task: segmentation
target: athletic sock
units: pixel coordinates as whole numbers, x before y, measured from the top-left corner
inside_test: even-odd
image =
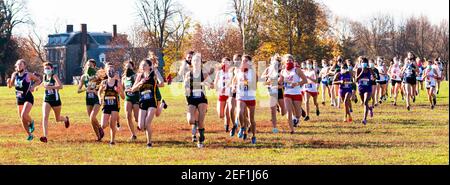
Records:
[[[199,142],[202,143],[204,142],[205,138],[204,134],[205,130],[203,127],[202,129],[198,129],[199,131],[200,136],[199,137]]]

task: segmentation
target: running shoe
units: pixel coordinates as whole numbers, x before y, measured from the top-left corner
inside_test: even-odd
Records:
[[[349,112],[352,113],[354,111],[351,109],[349,109]]]
[[[168,106],[164,99],[162,101],[163,105],[164,104],[163,108],[166,109],[168,108]]]
[[[147,148],[152,148],[152,143],[147,143]]]
[[[237,128],[237,124],[234,124],[230,132],[230,136],[233,137],[235,134]]]
[[[370,117],[373,117],[373,107],[370,107],[369,109]]]
[[[296,118],[295,118],[291,121],[293,121],[293,126],[296,127],[298,126],[299,122],[300,121]]]
[[[434,105],[432,105],[430,107],[432,111],[434,109]]]
[[[29,128],[29,132],[32,133],[33,133],[35,129],[34,125],[34,121],[33,119],[30,123]]]
[[[353,122],[351,115],[348,119],[348,122],[351,122],[349,123]]]
[[[318,108],[316,111],[316,115],[319,116],[320,114],[320,112]]]
[[[397,103],[395,102],[394,101],[393,106],[397,106]]]
[[[31,133],[27,138],[28,142],[29,141],[33,140],[34,137]]]
[[[306,113],[302,108],[301,112],[302,110],[301,115],[301,116],[305,118],[306,117]]]
[[[69,128],[70,124],[69,118],[70,117],[66,116],[66,121],[64,122],[65,126],[65,128]]]
[[[119,131],[121,126],[120,124],[121,123],[117,122],[117,127],[116,127]]]
[[[47,143],[47,138],[45,137],[40,137],[40,141],[44,143]]]
[[[410,111],[410,106],[407,106],[407,110]]]
[[[251,139],[251,143],[254,144],[256,144],[256,137],[254,135]]]
[[[433,99],[433,105],[436,106],[437,100],[435,96]]]
[[[244,134],[245,128],[241,128],[239,132],[238,133],[238,138],[243,138]]]
[[[111,146],[115,145],[115,142],[109,142],[110,147]]]
[[[227,134],[229,131],[229,125],[224,125],[225,131]]]
[[[276,110],[279,114],[280,112],[280,108],[277,104]]]
[[[412,100],[413,98],[413,102],[414,104],[416,99],[414,95],[413,97]]]
[[[365,126],[367,124],[367,120],[364,119],[362,122]]]
[[[273,128],[272,130],[272,134],[273,133],[275,134],[279,132],[278,128]]]
[[[247,138],[247,134],[243,134],[243,140],[246,140]]]
[[[195,142],[193,143],[197,142],[197,138],[196,135],[192,135],[192,142]]]
[[[309,121],[310,119],[309,115],[308,117],[307,115],[304,119],[304,121]]]
[[[320,103],[325,106],[325,102]]]
[[[137,136],[135,135],[133,135],[130,139],[130,141],[134,141],[137,140]]]
[[[191,131],[192,133],[192,135],[196,135],[198,127],[198,123],[196,121],[194,125],[195,126],[193,126]]]
[[[199,142],[197,145],[198,148],[204,148],[204,143],[203,142]]]
[[[104,134],[105,134],[103,129],[100,127],[99,130],[99,136],[98,141],[101,141],[104,136]]]
[[[290,134],[294,134],[296,132],[292,131],[291,130]]]

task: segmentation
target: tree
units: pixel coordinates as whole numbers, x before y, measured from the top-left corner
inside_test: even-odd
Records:
[[[145,29],[148,34],[148,42],[156,51],[156,53],[160,61],[159,70],[163,73],[164,61],[164,49],[168,44],[172,36],[172,38],[185,26],[179,26],[185,22],[179,20],[184,19],[184,15],[182,12],[182,7],[173,0],[137,0],[137,7],[139,16]]]
[[[21,24],[27,24],[31,22],[27,13],[26,6],[25,2],[21,0],[0,0],[0,65],[1,63],[0,72],[0,78],[2,79],[1,84],[6,84],[5,76],[6,78],[6,72],[10,72],[12,69],[12,63],[14,63],[13,56],[7,56],[12,54],[11,48],[15,48],[11,42],[12,38],[12,33],[15,27]]]
[[[259,35],[259,27],[261,20],[259,13],[261,10],[260,3],[264,3],[264,0],[231,0],[232,11],[231,14],[234,15],[237,21],[242,40],[242,48],[244,49],[244,53],[248,54],[253,55],[255,51],[258,47],[260,42]]]

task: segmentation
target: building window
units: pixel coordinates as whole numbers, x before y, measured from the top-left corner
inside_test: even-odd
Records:
[[[101,63],[105,63],[106,61],[106,55],[103,53],[102,52],[99,56],[99,60]]]

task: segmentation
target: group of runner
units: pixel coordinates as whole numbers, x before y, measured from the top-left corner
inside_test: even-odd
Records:
[[[183,81],[187,105],[187,121],[192,129],[192,140],[200,149],[205,145],[205,120],[208,104],[206,89],[215,89],[218,95],[217,108],[218,117],[224,120],[224,130],[232,137],[236,136],[245,141],[251,133],[251,144],[257,144],[256,135],[257,131],[255,117],[257,81],[261,78],[267,88],[270,99],[270,108],[273,133],[278,133],[277,115],[286,116],[291,135],[302,121],[310,120],[311,98],[315,108],[316,116],[320,115],[318,96],[321,88],[322,105],[325,105],[327,94],[331,105],[340,108],[342,102],[345,111],[344,122],[353,122],[352,114],[353,110],[352,101],[358,103],[357,93],[364,108],[362,123],[366,125],[368,116],[373,117],[373,109],[387,100],[391,96],[396,107],[399,93],[405,99],[408,112],[423,86],[424,81],[431,109],[436,106],[436,96],[439,92],[443,69],[440,59],[430,60],[420,59],[410,52],[403,61],[396,57],[391,62],[379,56],[375,61],[361,56],[354,62],[338,57],[330,61],[321,60],[322,67],[314,60],[296,61],[292,55],[287,54],[283,56],[277,54],[270,58],[270,64],[258,78],[252,56],[235,54],[232,59],[225,56],[215,70],[206,70],[200,53],[189,51],[178,72]],[[167,105],[160,94],[160,88],[164,87],[164,79],[158,70],[158,58],[154,53],[150,53],[149,57],[141,61],[137,70],[133,61],[125,61],[121,78],[117,68],[111,63],[106,63],[103,69],[98,70],[94,59],[90,59],[85,64],[78,88],[78,93],[85,92],[87,114],[98,142],[104,137],[106,128],[110,127],[110,145],[114,145],[116,132],[120,125],[119,121],[120,99],[124,100],[126,120],[131,134],[130,141],[137,140],[137,130],[145,132],[147,140],[147,147],[152,147],[152,122],[155,117],[159,117]],[[7,82],[9,87],[15,87],[19,115],[29,140],[33,140],[34,122],[30,115],[34,100],[33,93],[37,87],[45,88],[42,119],[43,135],[39,140],[47,143],[49,113],[52,108],[57,122],[64,122],[66,128],[70,127],[69,116],[61,116],[61,101],[59,92],[63,87],[51,63],[44,63],[43,68],[44,74],[42,79],[36,75],[27,71],[25,61],[21,59],[16,62],[15,71]],[[102,114],[100,122],[96,119],[101,107]],[[133,126],[136,121],[137,127]]]

